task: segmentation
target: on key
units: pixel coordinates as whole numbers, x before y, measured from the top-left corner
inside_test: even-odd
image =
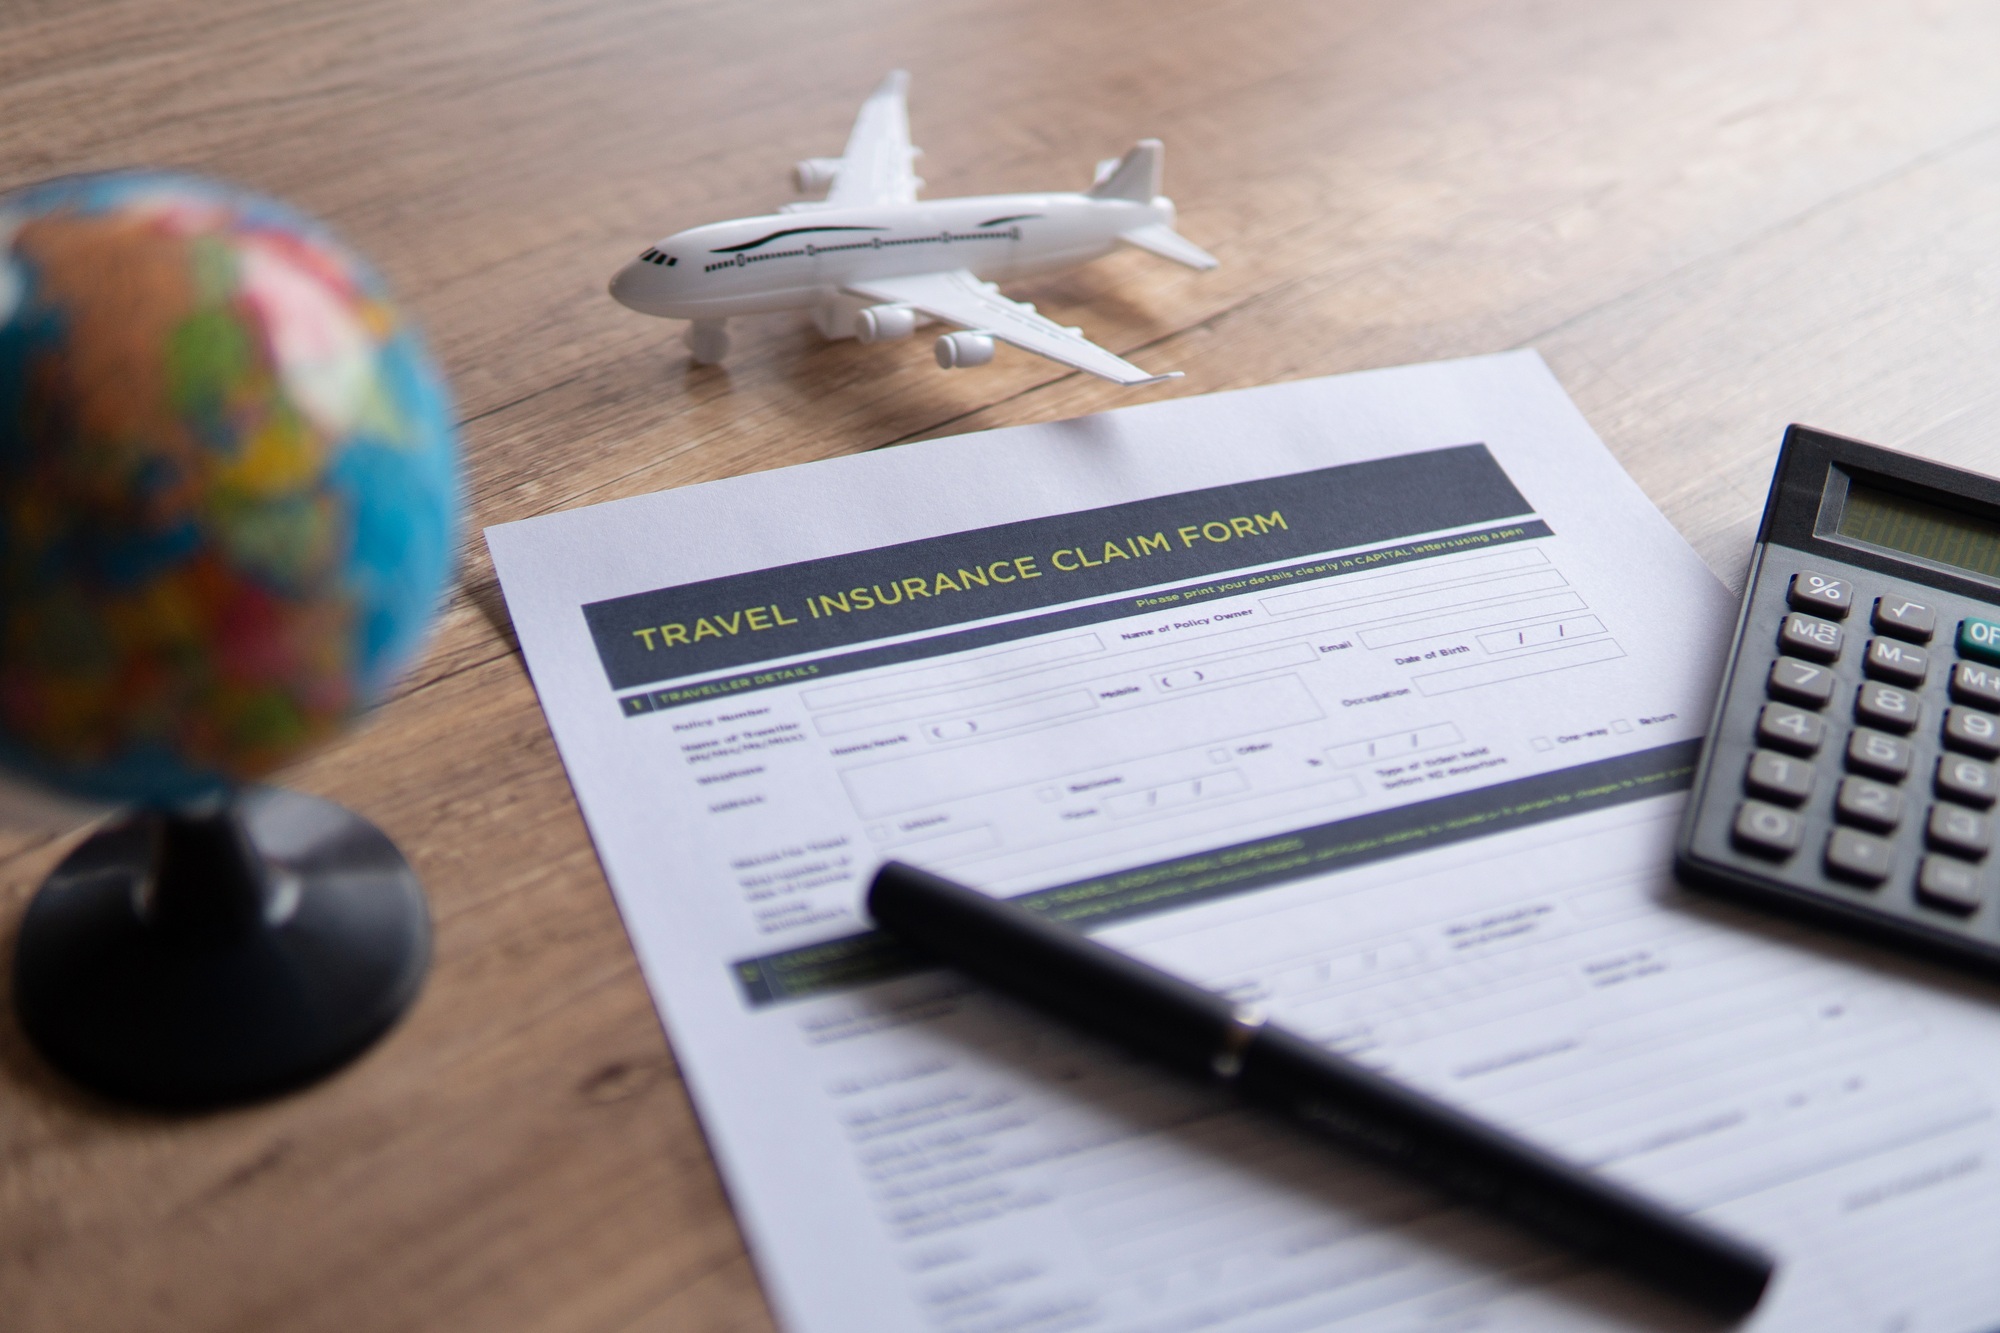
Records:
[[[1845,617],[1853,604],[1853,586],[1846,581],[1814,572],[1802,571],[1793,575],[1788,596],[1789,604],[1796,609],[1808,611],[1837,620]]]

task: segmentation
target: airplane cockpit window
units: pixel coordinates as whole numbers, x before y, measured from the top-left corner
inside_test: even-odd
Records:
[[[675,258],[653,247],[650,247],[639,256],[639,260],[659,265],[672,266],[677,262]]]

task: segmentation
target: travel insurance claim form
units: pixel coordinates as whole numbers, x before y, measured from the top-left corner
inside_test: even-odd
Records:
[[[1706,1328],[1697,1316],[931,967],[874,934],[859,905],[872,870],[892,856],[1008,896],[1235,997],[1382,1070],[1772,1250],[1782,1268],[1751,1329],[1965,1333],[2000,1325],[2000,1010],[1991,991],[1681,894],[1670,879],[1671,841],[1733,624],[1734,600],[1609,456],[1535,354],[1519,353],[1137,406],[1091,418],[945,439],[603,504],[486,531],[533,680],[777,1314],[794,1333],[953,1333]]]

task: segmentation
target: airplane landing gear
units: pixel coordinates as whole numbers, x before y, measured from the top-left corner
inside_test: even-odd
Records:
[[[730,342],[724,319],[694,319],[685,333],[685,342],[695,363],[702,365],[718,364],[727,356]]]

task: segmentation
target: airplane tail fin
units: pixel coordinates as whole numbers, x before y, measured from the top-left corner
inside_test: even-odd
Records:
[[[1102,172],[1087,192],[1089,197],[1101,199],[1115,199],[1149,203],[1161,192],[1164,148],[1160,140],[1153,139],[1142,140],[1106,172]]]
[[[1120,234],[1121,241],[1159,256],[1198,270],[1208,270],[1218,267],[1219,263],[1214,257],[1182,236],[1170,226],[1162,223],[1140,227]]]

